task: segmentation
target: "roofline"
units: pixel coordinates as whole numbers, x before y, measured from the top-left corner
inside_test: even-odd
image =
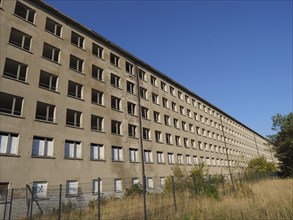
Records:
[[[42,0],[23,0],[31,3],[43,8],[58,17],[62,19],[67,23],[70,23],[71,25],[76,27],[93,38],[105,44],[115,51],[116,51],[128,58],[136,64],[141,66],[155,73],[167,81],[170,82],[182,90],[204,103],[205,103],[213,108],[223,115],[228,117],[252,132],[266,140],[266,141],[271,142],[265,137],[264,137],[244,124],[225,112],[214,105],[195,93],[163,73],[150,65],[146,63],[137,57],[106,38],[94,31],[88,28],[59,11]]]

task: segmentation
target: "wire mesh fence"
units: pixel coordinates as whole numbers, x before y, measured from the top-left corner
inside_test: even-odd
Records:
[[[27,185],[22,188],[8,189],[0,202],[0,218],[5,219],[73,219],[146,219],[146,217],[152,219],[171,218],[178,211],[182,212],[186,211],[193,200],[198,199],[202,196],[221,196],[235,192],[236,188],[244,184],[261,180],[267,178],[277,178],[273,173],[237,173],[230,176],[191,176],[185,177],[171,176],[164,179],[160,177],[145,178],[146,188],[143,187],[143,179],[123,178],[119,178],[115,179],[111,178],[98,178],[90,183],[79,183],[75,181],[69,181],[64,184],[49,186],[44,183],[32,185]]]

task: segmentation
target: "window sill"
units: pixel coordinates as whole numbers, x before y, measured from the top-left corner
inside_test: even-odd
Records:
[[[55,157],[45,156],[31,156],[31,158],[42,159],[57,159]]]
[[[33,54],[30,50],[25,49],[19,46],[12,43],[8,42],[8,44],[23,51],[28,53]]]
[[[46,60],[56,64],[60,66],[62,65],[60,63],[55,61],[43,56],[41,56],[42,58]]]
[[[128,136],[129,138],[138,140],[139,138],[138,137]]]
[[[22,157],[20,155],[10,154],[8,154],[0,153],[0,156],[7,157]]]
[[[77,160],[82,161],[84,159],[80,158],[68,158],[64,157],[65,160]]]
[[[113,108],[111,108],[111,110],[121,113],[123,113],[123,111]]]
[[[84,128],[71,125],[66,124],[66,127],[78,129],[84,130]]]
[[[43,89],[57,94],[60,94],[60,92],[54,90],[48,89],[50,88],[43,87],[39,85],[38,87],[41,89]]]
[[[119,66],[120,65],[116,65],[110,62],[111,65],[116,68],[121,69]]]
[[[77,45],[71,42],[71,45],[75,46],[75,47],[80,49],[86,52],[86,50],[84,48]]]
[[[2,75],[2,77],[8,79],[13,80],[17,82],[23,83],[24,84],[28,85],[30,84],[25,81],[20,80],[6,75]]]
[[[71,67],[68,68],[73,71],[82,75],[86,75],[81,71],[79,71]]]
[[[129,161],[129,163],[139,164],[141,162],[137,161]]]
[[[164,162],[158,162],[158,164],[162,165],[166,165],[166,163]]]
[[[105,134],[107,132],[100,130],[91,129],[92,132],[102,133]]]
[[[112,87],[122,91],[122,88],[118,87],[120,86],[116,86],[112,84],[111,85]]]
[[[69,95],[66,96],[77,100],[84,101],[84,99],[73,96]]]
[[[101,162],[106,162],[106,160],[104,159],[90,159],[90,161]]]
[[[126,91],[128,92],[126,93],[131,95],[136,96],[136,94],[132,92]]]
[[[106,60],[102,57],[99,57],[99,56],[93,53],[92,54],[93,56],[103,61],[104,61]]]
[[[156,141],[156,143],[163,144],[163,142],[161,141]]]
[[[105,105],[100,104],[98,103],[92,102],[90,103],[104,108],[105,108]]]
[[[2,115],[16,118],[25,119],[25,117],[17,115],[6,113],[0,112],[0,115]]]
[[[128,113],[129,116],[138,117],[137,115]]]
[[[158,121],[153,121],[156,123],[162,125],[162,123]]]
[[[149,101],[146,97],[141,97],[142,100]]]
[[[154,162],[143,162],[146,164],[154,164]]]
[[[44,120],[39,119],[35,119],[35,121],[43,123],[50,124],[57,125],[57,123]]]
[[[151,121],[151,120],[147,118],[143,118],[142,116],[142,119],[147,121]]]
[[[111,133],[111,135],[122,137],[124,136],[121,134],[120,134]]]
[[[13,14],[13,15],[22,20],[28,23],[29,24],[30,24],[36,27],[37,26],[33,23],[23,18],[16,14]]]
[[[143,137],[143,141],[149,142],[153,142],[149,139],[144,139]]]
[[[62,40],[64,39],[60,37],[62,36],[59,36],[45,29],[44,30],[44,31]]]
[[[105,84],[105,81],[104,80],[93,77],[91,78],[97,81]]]
[[[152,103],[155,104],[155,105],[160,106],[160,104],[155,102]]]
[[[172,146],[174,145],[170,143],[166,143],[167,145]]]
[[[112,160],[112,162],[118,163],[122,163],[126,161],[122,160]]]
[[[80,196],[77,194],[75,195],[65,195],[65,198],[72,198]]]

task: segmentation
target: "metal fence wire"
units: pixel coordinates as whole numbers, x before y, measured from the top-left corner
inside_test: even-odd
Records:
[[[51,186],[46,188],[27,185],[22,188],[7,189],[4,196],[1,197],[0,204],[0,219],[46,219],[116,219],[157,219],[169,217],[170,218],[178,211],[182,212],[188,210],[191,201],[199,198],[200,196],[212,193],[213,186],[217,187],[217,192],[222,195],[233,193],[233,190],[237,187],[248,182],[258,181],[265,178],[275,178],[275,175],[264,173],[251,174],[243,173],[233,174],[235,187],[230,183],[231,176],[224,176],[220,175],[207,178],[199,178],[194,176],[188,177],[184,180],[171,176],[166,178],[163,187],[161,177],[153,177],[151,181],[146,178],[146,187],[145,192],[141,184],[143,179],[134,182],[132,178],[123,178],[123,187],[120,189],[112,185],[116,179],[108,178],[100,179],[99,177],[95,183],[80,183],[72,188],[68,188],[68,185],[63,184]],[[143,193],[146,192],[146,204],[144,204]],[[146,212],[143,208],[146,207]]]

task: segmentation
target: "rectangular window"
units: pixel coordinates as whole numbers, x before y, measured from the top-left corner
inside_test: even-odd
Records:
[[[112,161],[123,161],[123,154],[122,147],[112,146]]]
[[[175,138],[175,142],[176,146],[181,146],[181,140],[180,136],[177,136],[176,134]]]
[[[128,136],[131,137],[135,138],[136,136],[136,128],[137,126],[136,125],[128,124]]]
[[[169,108],[169,106],[168,99],[167,99],[163,97],[162,99],[163,107],[168,108]]]
[[[196,140],[191,139],[191,144],[192,148],[196,148],[195,141]]]
[[[187,165],[191,165],[191,160],[190,155],[186,155],[186,163]]]
[[[190,100],[188,95],[185,95],[185,99],[186,103],[190,104]]]
[[[179,127],[179,120],[175,118],[173,119],[174,125],[174,127],[178,129]]]
[[[120,111],[121,109],[121,99],[114,96],[111,96],[111,108],[114,110]]]
[[[138,75],[141,80],[146,81],[146,72],[140,69],[138,71]]]
[[[13,28],[11,28],[10,38],[9,39],[9,43],[10,43],[24,50],[30,51],[31,43],[31,41],[32,37],[30,35],[26,34],[25,33]]]
[[[81,127],[82,126],[81,122],[82,112],[77,111],[69,109],[67,109],[66,120],[66,125],[78,127]]]
[[[71,43],[78,47],[83,48],[84,46],[84,37],[83,37],[80,35],[72,31],[71,34]]]
[[[97,115],[91,115],[91,130],[96,131],[98,131],[103,132],[104,130],[104,122],[103,117],[95,116]]]
[[[71,55],[70,54],[70,59],[69,68],[70,68],[81,73],[83,72],[83,65],[84,61],[81,59],[75,56]]]
[[[178,98],[182,100],[183,100],[182,96],[182,92],[180,91],[178,91]]]
[[[183,158],[182,154],[177,154],[177,160],[178,164],[184,164],[183,159]]]
[[[70,197],[73,196],[77,196],[78,194],[78,181],[76,180],[69,180],[67,181],[66,182],[66,196]]]
[[[157,87],[157,78],[151,75],[151,79],[150,77],[151,81],[151,84],[156,87]]]
[[[39,85],[39,87],[47,89],[53,91],[57,91],[58,76],[55,75],[44,71],[42,69],[40,72]]]
[[[152,99],[153,103],[158,104],[159,104],[159,102],[158,95],[154,93],[152,93]]]
[[[69,80],[68,83],[68,96],[74,97],[75,98],[82,99],[83,97],[83,87],[82,85],[75,82]]]
[[[82,149],[81,142],[75,141],[66,140],[65,142],[65,146],[64,157],[66,159],[81,159],[82,157]]]
[[[6,198],[8,191],[9,186],[9,182],[0,182],[0,201],[6,200]],[[1,2],[0,5],[1,7]]]
[[[186,123],[187,122],[182,121],[182,130],[186,131],[187,130]]]
[[[144,150],[144,161],[147,163],[152,163],[153,161],[152,155],[152,151],[148,150]]]
[[[129,160],[132,162],[138,162],[138,149],[136,149],[130,148],[129,151]]]
[[[168,163],[171,164],[175,164],[174,155],[173,153],[168,153]]]
[[[95,144],[91,143],[90,152],[91,161],[92,160],[103,160],[105,159],[104,154],[104,145],[100,144]]]
[[[167,91],[166,88],[167,90],[166,83],[162,81],[161,81],[161,88],[163,91]]]
[[[92,45],[92,54],[102,59],[103,57],[103,48],[100,46],[94,43]]]
[[[175,96],[175,91],[174,87],[170,86],[170,94],[173,96]]]
[[[180,113],[181,115],[185,115],[184,111],[184,107],[182,106],[180,106]]]
[[[172,109],[172,111],[177,112],[177,104],[174,102],[171,103]]]
[[[0,154],[5,155],[17,155],[18,151],[19,140],[18,139],[18,134],[4,132],[0,132]]]
[[[135,104],[130,102],[127,102],[127,104],[128,114],[133,115],[135,115]]]
[[[127,73],[132,74],[133,74],[133,70],[134,66],[130,63],[126,61],[126,67],[125,65],[126,71]]]
[[[164,177],[160,177],[160,187],[164,187],[165,185],[165,178]]]
[[[188,117],[191,118],[191,111],[192,110],[188,109],[186,111]]]
[[[119,134],[120,136],[121,132],[121,122],[113,120],[111,122],[111,133],[114,134]]]
[[[164,121],[165,125],[170,126],[170,116],[166,115],[164,115]]]
[[[144,119],[148,119],[149,118],[148,113],[149,110],[147,108],[143,107],[141,107],[141,117]]]
[[[35,12],[34,10],[19,2],[16,2],[16,6],[15,9],[14,14],[22,18],[31,23],[34,23]]]
[[[22,108],[23,98],[18,96],[13,95],[1,92],[0,93],[0,113],[9,114],[19,116],[21,116],[22,112]]]
[[[114,179],[114,191],[117,192],[121,192],[122,190],[122,179]]]
[[[198,161],[198,157],[197,156],[193,156],[193,161],[194,165],[198,165],[199,164]]]
[[[160,113],[155,111],[153,113],[154,121],[160,123]]]
[[[33,181],[33,183],[32,190],[34,199],[42,199],[47,197],[47,193],[48,183],[47,181]]]
[[[102,105],[104,104],[103,96],[104,96],[103,92],[93,89],[92,88],[91,98],[91,102],[95,104]]]
[[[172,144],[172,138],[171,134],[166,133],[166,143],[168,144]]]
[[[150,177],[148,177],[147,180],[147,188],[149,189],[153,189],[154,187],[153,179]]]
[[[102,184],[103,186],[102,181],[101,179],[94,179],[92,183],[92,193],[94,194],[98,194],[100,189],[100,193],[104,191],[102,191]]]
[[[62,25],[58,23],[47,17],[46,20],[45,30],[46,30],[54,35],[61,37],[61,35]]]
[[[51,138],[44,137],[40,137],[34,136],[33,141],[32,152],[32,156],[43,157],[53,157],[53,139]]]
[[[54,122],[55,120],[55,105],[47,104],[49,103],[40,102],[38,101],[37,103],[36,116],[35,118],[39,120],[47,121],[50,122]]]
[[[163,152],[159,152],[158,150],[157,155],[157,163],[165,163],[164,158],[164,153]]]
[[[128,81],[126,82],[127,88],[127,92],[132,93],[130,94],[134,94],[134,83]]]
[[[147,89],[146,89],[142,87],[140,87],[140,94],[141,98],[146,99],[147,99]]]
[[[111,72],[110,82],[111,80],[111,84],[114,88],[115,87],[119,88],[120,86],[120,77],[112,73]]]
[[[112,53],[110,53],[110,63],[114,65],[115,66],[119,67],[119,57],[117,56]]]
[[[160,136],[162,136],[160,131],[155,131],[155,138],[156,142],[162,142],[162,137]]]
[[[11,59],[7,58],[6,59],[5,64],[4,71],[3,75],[20,81],[26,81],[27,69],[28,66],[27,65]]]
[[[146,140],[150,140],[150,129],[146,128],[143,128],[143,139]]]
[[[132,178],[132,185],[139,184],[139,179],[137,178]]]
[[[42,56],[45,58],[50,60],[51,61],[59,63],[59,59],[60,49],[57,48],[53,46],[46,43],[45,42],[43,48],[43,52]]]
[[[93,65],[92,66],[92,78],[100,81],[103,81],[103,69],[97,66]]]
[[[193,133],[194,132],[194,128],[193,124],[189,124],[189,131]]]

